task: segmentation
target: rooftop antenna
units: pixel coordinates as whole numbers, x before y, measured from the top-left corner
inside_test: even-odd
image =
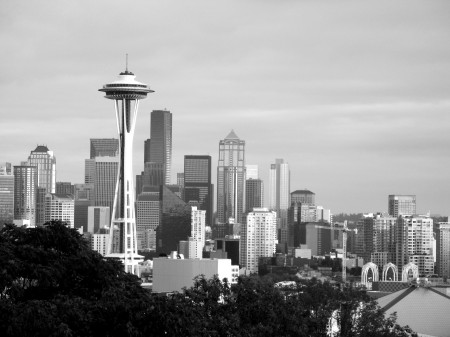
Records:
[[[128,53],[126,53],[126,72],[128,72]]]

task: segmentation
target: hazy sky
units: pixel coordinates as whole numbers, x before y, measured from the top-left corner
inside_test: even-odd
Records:
[[[143,168],[143,141],[149,137],[150,110],[168,108],[173,114],[173,183],[177,172],[183,171],[183,156],[189,154],[210,154],[213,159],[213,173],[217,167],[218,144],[232,129],[246,142],[246,163],[259,165],[260,174],[267,186],[270,163],[281,157],[290,164],[292,190],[307,188],[315,192],[317,203],[335,212],[367,212],[386,211],[388,194],[416,194],[418,211],[448,215],[450,211],[450,1],[379,1],[264,0],[254,1],[111,1],[74,1],[70,0],[34,1],[2,0],[0,4],[0,111],[1,115],[0,160],[19,165],[39,143],[47,145],[57,158],[57,181],[84,182],[84,159],[89,157],[89,138],[117,137],[113,102],[106,100],[98,90],[102,85],[115,79],[125,66],[125,53],[129,53],[129,69],[137,75],[137,80],[149,84],[155,92],[141,102],[134,142],[134,172],[139,173]]]

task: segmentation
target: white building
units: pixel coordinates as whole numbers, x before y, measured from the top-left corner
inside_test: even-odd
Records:
[[[276,250],[277,239],[276,234],[276,229],[277,213],[274,211],[270,211],[266,208],[254,208],[253,212],[249,212],[246,217],[246,221],[242,224],[240,242],[241,246],[240,257],[240,264],[250,272],[254,273],[258,273],[258,259],[261,257],[272,257]]]
[[[229,283],[236,283],[239,272],[239,266],[231,266],[231,259],[181,259],[159,258],[153,258],[153,287],[152,291],[156,293],[167,292],[180,292],[183,287],[191,287],[194,283],[193,279],[197,276],[202,275],[207,279],[211,278],[216,274],[220,280],[226,278]]]
[[[110,208],[102,206],[89,206],[88,209],[88,227],[87,231],[92,234],[97,233],[99,229],[109,228],[110,224]]]
[[[74,226],[74,200],[72,195],[60,195],[51,193],[47,193],[45,197],[45,222],[53,220],[60,220],[67,223],[73,228]]]
[[[103,256],[107,255],[107,250],[109,238],[109,234],[93,234],[89,237],[91,237],[91,248],[99,253]]]
[[[194,241],[196,243],[189,246],[195,247],[195,251],[192,247],[192,253],[190,247],[190,254],[195,252],[195,256],[189,255],[189,258],[201,258],[205,242],[205,222],[206,210],[198,210],[196,206],[192,206],[191,211],[191,238],[193,239],[188,242]]]

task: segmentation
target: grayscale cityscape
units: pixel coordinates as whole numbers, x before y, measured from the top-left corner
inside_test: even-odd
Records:
[[[7,0],[0,5],[3,47],[0,83],[1,134],[0,141],[0,311],[1,336],[445,336],[450,336],[450,184],[450,89],[450,3],[442,0],[359,1],[174,1],[47,1],[26,4]]]

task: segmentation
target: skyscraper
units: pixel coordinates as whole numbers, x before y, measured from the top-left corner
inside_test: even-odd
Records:
[[[142,258],[137,253],[137,242],[136,235],[134,181],[132,169],[133,155],[133,140],[139,103],[140,100],[146,98],[148,93],[154,92],[148,86],[135,80],[134,74],[126,69],[126,71],[120,73],[117,80],[111,83],[105,84],[99,91],[105,92],[105,98],[115,100],[116,119],[119,135],[119,172],[116,185],[110,230],[110,237],[113,237],[114,226],[117,226],[119,230],[119,246],[114,257],[119,258],[124,262],[125,271],[138,274],[138,261]],[[112,252],[112,244],[108,249],[109,254]]]
[[[240,139],[232,130],[224,140],[220,140],[219,145],[219,157],[217,171],[217,221],[221,223],[227,223],[229,218],[234,218],[236,222],[241,223],[243,213],[245,209],[245,181],[246,177],[245,156],[245,141]]]
[[[288,240],[288,226],[287,222],[288,214],[288,209],[290,205],[290,172],[288,163],[285,163],[283,159],[276,159],[274,164],[271,164],[269,178],[269,208],[277,212],[277,225],[278,239],[280,243],[287,244]]]
[[[166,110],[154,110],[151,114],[151,129],[150,148],[149,161],[151,162],[164,164],[164,180],[165,184],[171,184],[172,145],[172,114]]]
[[[314,206],[315,204],[315,193],[312,192],[306,189],[302,190],[297,190],[293,192],[291,192],[291,204],[296,203],[306,204]]]
[[[241,234],[240,241],[241,245],[240,256],[240,264],[250,272],[254,273],[258,273],[258,261],[260,257],[272,257],[276,250],[277,239],[276,238],[276,212],[270,211],[266,208],[256,208],[251,212],[247,213],[246,219],[241,227]]]
[[[100,206],[109,207],[112,213],[113,209],[113,205],[115,196],[115,192],[117,180],[117,174],[119,167],[119,157],[98,157],[93,159],[94,165],[94,191],[95,195],[94,200],[94,206]]]
[[[412,215],[416,214],[416,195],[389,195],[388,200],[388,213],[392,216],[397,217],[401,215]]]
[[[211,226],[213,222],[212,218],[213,216],[213,186],[211,183],[211,156],[205,155],[186,155],[184,158],[184,201],[188,203],[193,203],[198,205],[199,210],[205,210],[206,212],[205,220],[207,226]]]
[[[48,222],[52,220],[60,220],[66,223],[71,227],[74,228],[74,200],[72,195],[68,194],[64,194],[60,195],[52,193],[47,193],[45,197],[45,222]]]
[[[37,166],[27,166],[14,166],[13,170],[14,174],[14,220],[20,220],[24,219],[29,220],[32,227],[36,225],[36,194],[38,176],[37,178]]]
[[[440,222],[438,229],[436,233],[436,247],[437,245],[436,268],[437,272],[440,277],[445,277],[450,278],[450,224],[447,222]]]
[[[0,230],[5,223],[12,223],[14,219],[14,178],[13,173],[11,167],[11,163],[0,163]]]
[[[31,151],[31,152],[28,158],[28,166],[37,166],[37,172],[38,176],[37,179],[38,187],[46,188],[46,193],[55,193],[56,183],[56,159],[52,151],[48,150],[47,146],[42,145],[38,145],[35,150]]]
[[[119,140],[114,138],[91,138],[90,141],[90,159],[94,159],[96,157],[104,157],[102,156],[113,157],[118,156],[119,152]]]
[[[264,199],[264,190],[263,181],[260,179],[247,179],[246,182],[245,192],[246,194],[245,202],[246,208],[246,212],[251,212],[255,208],[259,208],[263,207]]]

